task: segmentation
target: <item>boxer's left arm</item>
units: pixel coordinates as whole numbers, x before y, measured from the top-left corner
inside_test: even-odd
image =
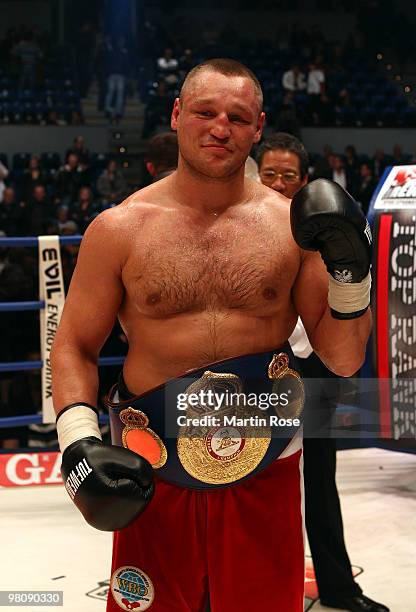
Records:
[[[302,187],[294,196],[291,205],[291,226],[293,237],[302,251],[302,264],[293,291],[295,303],[313,347],[325,364],[338,375],[347,376],[354,374],[361,366],[365,357],[365,350],[371,327],[371,315],[369,311],[371,280],[371,232],[367,221],[360,208],[348,192],[332,181],[319,179]]]
[[[364,360],[366,346],[371,329],[371,313],[370,308],[358,318],[340,320],[333,317],[328,302],[328,273],[319,253],[301,250],[301,266],[292,291],[295,307],[302,320],[309,339],[314,350],[327,367],[332,371],[341,376],[351,376],[360,368]]]

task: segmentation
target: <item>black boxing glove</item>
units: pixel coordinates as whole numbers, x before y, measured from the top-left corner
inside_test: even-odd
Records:
[[[370,272],[371,260],[371,231],[367,220],[360,207],[348,193],[338,184],[326,179],[318,179],[306,185],[293,197],[291,205],[291,225],[294,239],[302,249],[319,251],[330,275],[328,301],[333,317],[339,319],[351,319],[364,315],[370,302],[371,276]]]
[[[99,530],[108,531],[120,530],[127,526],[141,514],[154,494],[153,469],[146,459],[135,453],[122,447],[104,445],[101,440],[96,409],[86,404],[73,404],[64,409],[57,417],[57,428],[62,457],[61,474],[68,493],[88,523]]]

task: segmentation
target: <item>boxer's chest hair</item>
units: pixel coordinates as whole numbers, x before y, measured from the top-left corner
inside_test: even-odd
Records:
[[[129,296],[142,313],[163,317],[188,311],[239,309],[274,308],[282,294],[290,289],[295,273],[295,258],[289,252],[287,232],[277,230],[263,221],[240,222],[218,220],[208,228],[160,227],[158,232],[152,232],[146,240],[140,243],[136,254],[130,262],[126,287]]]

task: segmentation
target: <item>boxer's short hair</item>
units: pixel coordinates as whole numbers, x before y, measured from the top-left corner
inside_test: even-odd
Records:
[[[254,73],[245,65],[235,60],[227,58],[217,58],[204,61],[193,68],[186,76],[180,92],[179,98],[182,99],[184,92],[194,77],[204,70],[208,70],[213,72],[217,72],[226,76],[241,76],[250,79],[253,83],[258,95],[260,111],[262,110],[263,104],[263,94],[260,82]]]
[[[269,138],[263,141],[257,151],[256,160],[260,169],[265,153],[269,151],[280,150],[288,151],[295,154],[298,158],[300,163],[300,170],[302,179],[308,174],[309,164],[309,156],[302,142],[294,136],[290,134],[282,132],[279,132],[274,134]]]

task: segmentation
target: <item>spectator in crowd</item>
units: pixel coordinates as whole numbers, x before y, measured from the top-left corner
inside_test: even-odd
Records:
[[[147,151],[145,158],[146,162],[146,167],[154,182],[159,180],[169,175],[176,169],[178,162],[178,145],[177,134],[174,132],[164,132],[156,135],[149,140]]]
[[[121,119],[123,115],[126,84],[129,71],[129,54],[124,36],[119,36],[115,41],[110,43],[106,60],[107,64],[108,77],[107,82],[107,91],[105,103],[106,114],[110,121],[118,123]]]
[[[178,60],[173,57],[173,52],[172,48],[166,48],[164,51],[162,56],[157,59],[157,70],[160,78],[164,80],[168,85],[174,85],[178,82],[179,78],[178,73],[179,71]]]
[[[69,123],[72,125],[77,126],[82,125],[85,123],[83,115],[80,109],[72,109],[69,114]]]
[[[65,158],[67,161],[69,154],[74,154],[78,156],[79,163],[85,168],[89,166],[90,162],[90,153],[88,149],[85,144],[85,140],[83,136],[79,135],[74,138],[72,147],[67,150]]]
[[[22,217],[22,222],[26,235],[35,236],[44,235],[46,231],[49,220],[55,217],[55,207],[52,203],[47,195],[44,185],[39,184],[34,187],[32,196],[24,205]]]
[[[15,191],[13,187],[6,187],[3,192],[3,196],[0,202],[0,230],[10,237],[22,235],[22,229],[21,225],[22,215],[22,209],[20,204],[17,200]]]
[[[66,223],[62,224],[60,232],[60,234],[64,236],[75,235],[79,234],[79,229],[77,224],[74,220],[70,219]]]
[[[34,91],[36,83],[36,73],[38,63],[42,56],[40,48],[35,40],[32,32],[28,31],[23,34],[22,38],[15,46],[12,51],[12,54],[19,60],[19,83],[18,87],[20,92],[27,90]]]
[[[56,202],[69,205],[77,199],[80,187],[88,183],[89,181],[84,169],[80,163],[78,155],[74,153],[69,153],[66,164],[58,171],[56,178]]]
[[[46,120],[46,124],[49,125],[56,125],[56,126],[65,124],[65,122],[62,117],[61,118],[57,111],[53,109],[49,109],[47,113]]]
[[[318,158],[313,169],[313,179],[320,178],[329,178],[331,172],[331,168],[330,159],[333,154],[333,148],[328,144],[324,146],[323,151],[324,155]]]
[[[370,202],[377,185],[377,181],[375,180],[371,166],[368,162],[365,162],[360,165],[360,178],[356,190],[354,194],[357,200],[360,204],[362,208],[364,213],[367,214]]]
[[[61,234],[62,230],[65,225],[70,219],[69,206],[67,205],[61,205],[57,207],[56,212],[56,219],[54,219],[54,220],[56,224],[57,233]]]
[[[4,191],[6,187],[5,180],[8,176],[9,172],[6,166],[0,161],[0,201],[2,200]]]
[[[29,166],[25,169],[23,173],[22,186],[22,196],[23,200],[27,201],[31,196],[36,185],[42,185],[47,186],[48,178],[46,174],[42,169],[40,163],[40,158],[36,155],[32,155],[29,161]]]
[[[346,169],[354,176],[358,174],[359,164],[357,155],[355,147],[352,145],[346,145],[344,152],[344,160]]]
[[[15,374],[11,380],[8,390],[8,395],[6,404],[7,408],[4,416],[12,417],[37,414],[42,410],[42,403],[41,374],[41,369],[33,369]],[[3,441],[3,447],[8,448],[23,448],[29,446],[29,437],[31,427],[25,427],[7,428],[7,437]],[[28,351],[25,357],[25,361],[40,361],[41,357],[38,350]],[[0,433],[5,433],[0,428]],[[38,429],[35,425],[34,430]]]
[[[95,201],[91,187],[87,186],[82,186],[79,191],[79,195],[78,199],[73,206],[71,212],[71,219],[75,221],[81,234],[83,234],[89,224],[97,214],[101,211],[101,207],[98,202]]]
[[[103,205],[107,206],[119,203],[125,196],[127,192],[127,188],[125,179],[121,171],[118,167],[117,161],[113,159],[109,160],[106,168],[97,180],[97,192],[102,199]]]
[[[27,250],[14,248],[0,247],[0,302],[7,302],[31,300],[35,299],[35,275],[33,266],[27,265]],[[9,362],[22,358],[27,351],[27,342],[31,337],[31,329],[36,329],[36,325],[33,325],[33,313],[25,313],[12,311],[10,312],[3,312],[0,318],[0,362]],[[11,377],[9,372],[0,373],[0,397],[6,398]],[[5,432],[0,427],[0,439]],[[6,234],[0,230],[0,234],[3,238]]]
[[[376,149],[373,159],[373,173],[376,180],[380,179],[384,172],[385,168],[391,164],[391,160],[388,159],[383,149]]]
[[[301,126],[299,118],[297,114],[296,106],[294,100],[294,96],[293,92],[287,92],[284,97],[282,104],[275,121],[276,130],[280,132],[284,132],[292,134],[297,137],[300,137]]]
[[[179,60],[179,75],[182,80],[186,75],[198,62],[194,59],[192,48],[185,48],[183,54]]]
[[[349,171],[345,168],[345,164],[343,159],[340,155],[334,154],[329,157],[329,161],[331,169],[327,176],[325,178],[332,180],[348,191],[353,192],[355,191],[354,178]]]
[[[172,97],[169,95],[165,81],[161,80],[158,84],[154,96],[151,97],[145,111],[144,124],[142,138],[147,138],[158,128],[162,128],[166,129],[170,125],[170,121],[172,106]]]
[[[399,144],[395,144],[393,148],[393,154],[391,162],[392,165],[404,165],[408,163],[408,161],[406,157],[405,157],[403,153],[402,148]]]
[[[293,93],[304,91],[306,88],[305,74],[301,71],[299,65],[295,62],[291,67],[291,68],[283,73],[282,80],[282,85],[285,92],[295,92]]]
[[[343,125],[347,125],[352,121],[354,116],[355,110],[352,104],[351,97],[350,93],[347,88],[342,88],[336,93],[334,101],[334,120],[335,125],[339,126]]]
[[[322,102],[326,99],[325,92],[325,74],[321,64],[321,60],[318,56],[314,62],[310,63],[307,79],[307,93],[309,97],[309,105],[311,120],[314,125],[318,125],[320,123],[322,111]]]

